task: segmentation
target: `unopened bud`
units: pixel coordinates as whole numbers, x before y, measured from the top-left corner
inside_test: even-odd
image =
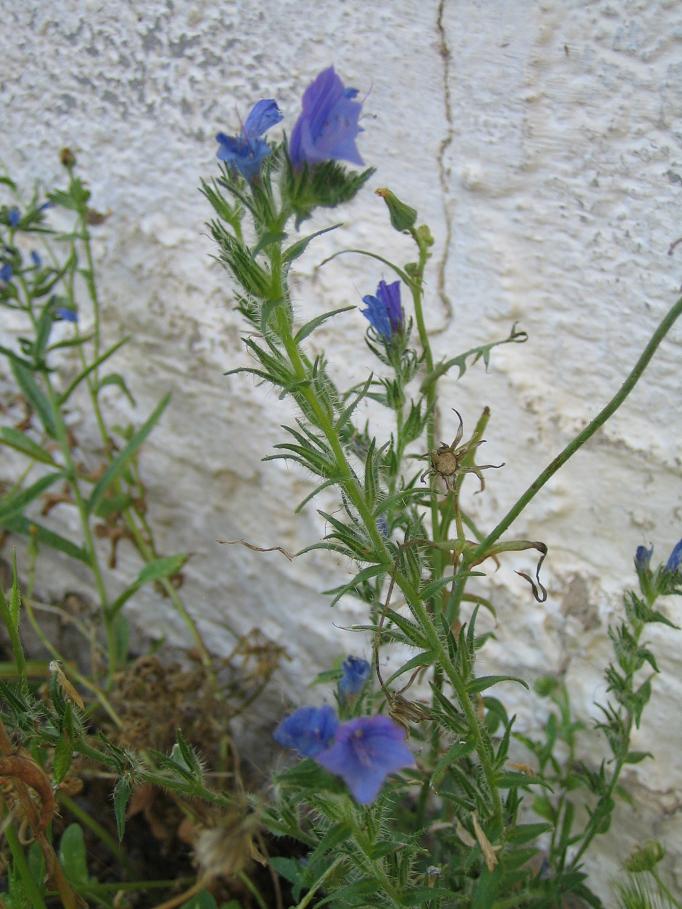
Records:
[[[402,232],[407,231],[413,228],[417,217],[417,211],[403,202],[390,190],[385,188],[379,188],[374,192],[384,199],[389,211],[391,225],[398,231]]]
[[[76,163],[76,158],[73,152],[67,146],[61,149],[59,157],[60,159],[60,163],[66,168],[70,169],[74,167]]]
[[[624,864],[625,869],[632,873],[637,873],[651,871],[657,863],[661,861],[665,855],[665,851],[662,845],[657,841],[649,841],[644,845],[634,850]]]

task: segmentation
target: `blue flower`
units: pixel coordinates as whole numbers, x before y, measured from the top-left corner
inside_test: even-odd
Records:
[[[54,310],[54,315],[57,319],[73,323],[78,323],[78,315],[75,309],[64,307],[59,307]]]
[[[402,308],[400,290],[400,280],[389,285],[384,281],[380,281],[375,295],[367,295],[362,298],[367,308],[361,311],[378,333],[387,340],[391,339],[395,334],[401,332],[404,326],[404,313]]]
[[[653,546],[649,549],[642,545],[637,547],[635,555],[635,567],[638,572],[648,570],[653,553]]]
[[[297,750],[302,756],[315,757],[325,750],[332,742],[338,727],[338,721],[335,711],[331,706],[326,705],[319,708],[310,706],[301,708],[283,720],[278,726],[274,733],[274,738],[281,746]]]
[[[682,540],[680,540],[673,549],[669,557],[665,567],[666,571],[673,573],[677,572],[682,562]]]
[[[302,102],[302,111],[292,131],[289,149],[290,157],[294,168],[300,168],[306,163],[311,165],[330,160],[345,160],[362,166],[363,162],[356,146],[356,138],[361,129],[358,124],[362,103],[353,100],[359,92],[353,88],[346,88],[332,66],[321,72],[305,91]]]
[[[366,660],[350,655],[342,664],[343,674],[338,686],[341,697],[345,700],[357,696],[363,689],[369,677],[371,669],[370,665]]]
[[[11,281],[13,274],[13,269],[11,264],[5,262],[0,268],[0,282],[7,283]]]
[[[21,213],[18,207],[14,206],[8,210],[8,223],[12,228],[16,228],[19,224],[21,220]]]
[[[398,724],[388,717],[378,715],[361,717],[339,725],[333,746],[316,756],[316,761],[331,772],[342,777],[357,801],[362,805],[374,802],[388,774],[415,764],[414,757],[405,744],[405,732]]]
[[[273,99],[262,99],[254,105],[243,126],[239,136],[229,136],[221,132],[215,136],[219,146],[217,154],[218,159],[237,169],[244,178],[250,182],[258,175],[263,161],[270,153],[270,146],[260,136],[268,129],[283,119],[277,104]]]
[[[40,255],[37,251],[33,250],[30,254],[31,259],[34,265],[38,268],[42,266],[42,259]]]

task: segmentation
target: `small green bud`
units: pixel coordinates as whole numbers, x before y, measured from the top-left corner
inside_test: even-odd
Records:
[[[429,247],[433,245],[435,241],[428,226],[424,224],[418,227],[416,232],[420,244]]]
[[[541,697],[548,697],[555,691],[559,684],[559,680],[555,677],[550,675],[540,676],[535,682],[534,685],[535,692]]]
[[[375,190],[376,194],[384,199],[389,211],[391,225],[398,231],[403,232],[411,230],[415,224],[417,216],[417,211],[403,202],[390,190],[386,187]]]
[[[661,861],[665,855],[665,851],[662,845],[657,841],[649,841],[645,845],[634,850],[624,864],[625,869],[632,873],[637,873],[651,871],[657,863]]]

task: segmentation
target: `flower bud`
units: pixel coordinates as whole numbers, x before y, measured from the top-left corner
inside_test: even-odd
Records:
[[[384,199],[389,211],[391,224],[396,230],[401,232],[408,231],[414,227],[417,216],[417,211],[403,202],[389,189],[385,188],[379,188],[374,192]]]
[[[637,873],[651,871],[657,863],[661,861],[665,855],[665,851],[662,845],[657,841],[649,841],[645,845],[634,850],[625,862],[624,866],[626,870],[632,873]]]
[[[65,168],[70,169],[74,167],[76,163],[76,158],[73,152],[67,146],[61,149],[59,157],[60,158],[60,162]]]

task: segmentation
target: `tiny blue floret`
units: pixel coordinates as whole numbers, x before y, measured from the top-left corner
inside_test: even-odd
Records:
[[[648,569],[653,553],[653,546],[648,549],[645,546],[641,545],[637,547],[635,555],[635,567],[638,572]]]
[[[331,706],[325,705],[319,708],[310,706],[301,708],[283,720],[278,726],[274,733],[274,738],[281,746],[294,749],[304,756],[315,757],[325,750],[333,741],[338,725],[338,720],[334,710]]]
[[[404,313],[402,308],[400,290],[400,280],[389,284],[382,280],[379,284],[375,295],[367,295],[362,298],[367,308],[361,311],[373,327],[385,340],[389,340],[397,333],[402,332],[404,325]]]
[[[59,307],[54,310],[54,315],[57,319],[73,323],[78,323],[78,315],[75,309],[64,307]]]
[[[371,669],[369,662],[363,659],[355,657],[351,655],[342,664],[343,674],[338,687],[340,696],[345,700],[355,697],[361,692],[368,680]]]
[[[38,268],[42,266],[42,258],[37,251],[33,250],[30,254],[31,259],[34,265]]]
[[[356,145],[357,134],[362,131],[358,124],[362,103],[354,100],[358,93],[357,89],[345,87],[332,66],[321,72],[305,91],[302,101],[302,111],[292,131],[289,149],[290,157],[294,168],[301,168],[305,163],[312,165],[331,160],[343,160],[360,165],[364,164]]]
[[[220,131],[215,137],[219,145],[217,155],[218,159],[235,168],[249,183],[258,175],[263,161],[270,153],[270,146],[260,137],[267,129],[284,119],[274,99],[262,99],[255,104],[246,119],[239,136],[229,136]]]
[[[378,715],[361,717],[347,722],[339,726],[334,744],[316,757],[317,762],[331,772],[342,777],[359,804],[369,804],[375,800],[387,776],[392,773],[415,764],[414,757],[405,744],[405,730],[389,717]]]
[[[11,264],[5,262],[0,268],[0,282],[7,283],[11,281],[13,274],[13,269]]]
[[[19,224],[21,220],[21,213],[18,207],[14,206],[8,210],[8,220],[9,224],[12,228],[16,228]]]
[[[678,571],[682,562],[682,540],[680,540],[673,549],[669,557],[665,567],[666,571],[673,573]]]

